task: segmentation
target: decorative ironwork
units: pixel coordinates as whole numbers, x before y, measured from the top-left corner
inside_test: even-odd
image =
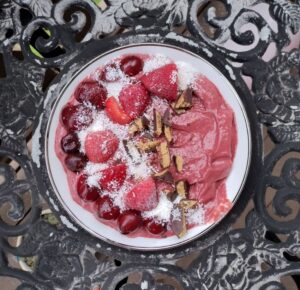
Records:
[[[2,215],[0,221],[0,276],[10,276],[21,280],[17,290],[42,289],[92,289],[95,285],[105,289],[177,289],[207,289],[211,290],[232,289],[285,289],[279,278],[300,273],[299,213],[294,213],[287,203],[292,200],[300,203],[299,157],[287,155],[293,152],[300,153],[299,141],[300,137],[300,49],[286,52],[292,36],[300,30],[300,1],[274,0],[270,1],[248,0],[241,1],[175,0],[152,1],[136,0],[106,0],[107,7],[102,9],[91,1],[77,0],[1,0],[0,8],[0,207],[6,210],[7,216]],[[54,195],[45,170],[42,138],[53,100],[67,80],[80,66],[95,55],[126,44],[146,41],[174,44],[203,56],[219,67],[232,83],[240,94],[250,119],[253,138],[252,167],[242,196],[228,216],[215,228],[202,238],[175,249],[157,252],[140,252],[121,249],[96,239],[72,223]],[[8,261],[10,255],[22,257],[36,256],[36,263],[31,273],[13,268]],[[58,227],[52,226],[40,218],[42,196],[62,222]],[[263,156],[260,130],[265,125],[269,135],[276,144],[270,155]],[[256,207],[247,215],[245,227],[237,230],[231,227],[252,197]],[[184,256],[193,252],[201,254],[185,270],[176,264]],[[271,214],[265,199],[269,187],[276,191],[271,201],[275,211]],[[264,56],[271,43],[275,44],[277,55],[267,62]],[[274,175],[274,169],[286,154],[280,176]],[[22,243],[14,248],[11,244],[11,239],[22,235]],[[252,85],[249,92],[243,79],[246,75],[252,77]],[[27,146],[26,142],[34,132],[32,153]],[[125,279],[135,273],[142,274],[134,282]],[[262,9],[269,14],[272,23],[261,14]],[[162,274],[169,277],[163,282],[157,278]],[[230,43],[240,47],[236,51]],[[48,79],[57,76],[50,84]],[[284,235],[286,239],[280,239],[279,234]]]

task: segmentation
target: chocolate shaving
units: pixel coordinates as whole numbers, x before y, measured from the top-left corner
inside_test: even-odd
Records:
[[[138,148],[133,144],[134,143],[126,140],[124,140],[122,141],[126,152],[129,157],[134,158],[134,156],[132,154],[134,150],[138,153],[139,153],[138,150]]]
[[[153,111],[154,127],[154,132],[155,136],[159,137],[162,133],[162,131],[163,127],[161,114],[155,109]]]
[[[187,232],[187,228],[186,221],[185,211],[181,208],[179,208],[181,214],[180,219],[174,219],[173,215],[172,217],[171,215],[171,228],[174,233],[178,238],[182,238]]]
[[[171,121],[170,123],[171,114],[169,109],[168,109],[166,110],[165,111],[163,115],[162,120],[162,121],[164,125],[171,127]]]
[[[162,141],[164,142],[161,142],[159,147],[160,157],[160,162],[162,167],[164,168],[168,168],[170,166],[171,160],[170,154],[169,152],[168,143],[166,141]]]
[[[153,177],[159,180],[169,183],[173,184],[174,182],[173,176],[172,175],[169,171],[168,169],[168,168],[161,171],[154,174]]]
[[[176,183],[176,190],[179,196],[183,198],[186,198],[188,194],[188,185],[186,181],[181,180]]]
[[[183,160],[184,159],[180,156],[178,155],[174,155],[176,156],[173,156],[173,158],[176,168],[179,173],[182,172],[184,163]]]

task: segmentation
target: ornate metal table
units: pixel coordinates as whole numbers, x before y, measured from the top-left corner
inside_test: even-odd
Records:
[[[299,44],[291,43],[292,39],[299,39],[300,17],[300,1],[225,0],[221,1],[195,0],[107,0],[100,7],[88,0],[0,0],[0,204],[1,208],[0,233],[0,275],[19,279],[18,290],[41,289],[93,289],[96,285],[105,290],[112,289],[207,289],[211,290],[224,289],[256,289],[267,290],[292,288],[284,283],[293,280],[293,289],[297,289],[297,277],[300,273],[299,209],[300,195],[300,55]],[[67,72],[72,73],[94,55],[122,45],[142,42],[156,42],[177,45],[203,56],[219,67],[240,93],[250,120],[253,139],[253,150],[251,168],[243,193],[231,212],[220,224],[203,237],[179,248],[158,252],[143,252],[121,249],[96,239],[72,222],[56,199],[47,178],[43,150],[39,142],[44,133],[53,93],[60,90]],[[41,219],[41,210],[44,199],[61,222],[56,227]],[[25,271],[13,266],[11,260],[15,257],[35,257],[35,267],[30,271]],[[20,242],[17,247],[14,241],[17,236]],[[189,264],[182,263],[190,255]],[[9,289],[2,283],[0,289]],[[138,273],[137,278],[132,278],[133,273]]]

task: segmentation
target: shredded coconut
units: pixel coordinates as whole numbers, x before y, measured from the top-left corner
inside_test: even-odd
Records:
[[[184,90],[195,81],[197,74],[199,75],[199,73],[190,65],[184,62],[179,61],[175,63],[178,69],[178,78],[179,88],[182,90]]]
[[[145,61],[143,69],[144,73],[150,72],[154,70],[167,64],[171,63],[171,60],[165,56],[160,54],[156,54],[148,60]]]
[[[202,206],[201,205],[197,205],[199,206],[195,209],[189,209],[187,213],[187,220],[188,224],[195,225],[200,225],[204,224],[204,210]]]
[[[170,219],[171,214],[173,207],[173,203],[168,199],[164,193],[161,193],[160,195],[159,202],[157,206],[157,207],[150,211],[146,211],[142,213],[142,216],[145,218],[154,218],[159,221],[168,222]]]

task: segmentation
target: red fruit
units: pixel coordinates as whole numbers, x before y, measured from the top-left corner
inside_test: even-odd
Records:
[[[142,211],[148,211],[153,209],[157,206],[158,202],[155,183],[152,177],[150,177],[136,184],[131,191],[130,191],[126,194],[124,199],[125,203],[125,206],[128,208],[137,210]]]
[[[99,83],[95,81],[91,80],[87,81],[84,81],[81,83],[79,85],[76,89],[74,94],[77,101],[81,103],[88,102],[95,106],[98,109],[102,109],[104,106],[107,95],[107,90]]]
[[[116,64],[116,63],[113,63],[105,65],[100,75],[100,79],[103,81],[108,82],[113,82],[119,80],[121,76],[120,71],[119,65]]]
[[[80,147],[80,143],[77,134],[71,132],[71,133],[68,134],[61,139],[61,146],[62,150],[66,153],[75,153],[79,152]]]
[[[100,190],[95,187],[92,187],[88,186],[87,181],[87,176],[85,175],[81,175],[78,180],[77,183],[77,192],[80,198],[84,200],[85,201],[93,201],[97,200],[100,195]]]
[[[147,89],[153,94],[171,101],[175,100],[177,97],[178,85],[177,68],[175,64],[167,64],[157,69],[145,74],[141,79],[142,82]]]
[[[166,229],[165,224],[163,223],[156,222],[156,221],[152,219],[147,219],[149,220],[144,221],[145,226],[149,232],[156,235],[159,234],[163,233]]]
[[[149,94],[145,88],[141,83],[138,83],[134,84],[130,84],[124,87],[121,91],[119,95],[119,99],[122,107],[125,113],[133,119],[138,117],[142,115],[149,103],[150,99]]]
[[[120,213],[120,209],[116,206],[114,206],[111,200],[108,196],[103,196],[99,198],[96,203],[97,213],[99,217],[108,220],[113,220],[117,219]]]
[[[65,164],[67,168],[71,171],[76,172],[80,172],[85,166],[87,162],[87,160],[86,156],[78,154],[79,155],[72,154],[68,155],[67,155],[65,159]]]
[[[100,131],[92,132],[88,134],[85,140],[85,150],[87,157],[88,155],[89,160],[95,163],[100,163],[108,161],[114,154],[116,151],[118,147],[119,141],[117,137],[112,131],[108,130],[103,130],[105,131]]]
[[[140,58],[133,55],[131,55],[126,57],[121,60],[121,66],[120,64],[121,69],[126,75],[131,76],[137,75],[142,69],[143,67],[143,62]]]
[[[132,118],[126,114],[117,101],[114,97],[109,97],[106,102],[106,112],[108,116],[113,122],[123,125],[130,123],[132,120]]]
[[[129,233],[134,231],[135,230],[142,224],[142,220],[141,216],[139,212],[134,210],[127,210],[120,214],[118,220],[118,225],[121,233],[124,234],[129,234]]]
[[[61,120],[63,124],[66,129],[72,131],[79,130],[91,124],[93,120],[92,111],[91,109],[86,107],[82,105],[77,105],[75,106],[71,105],[67,105],[62,109],[61,116]]]
[[[112,191],[117,190],[122,186],[125,180],[126,176],[126,169],[127,169],[125,164],[117,164],[119,165],[112,166],[108,168],[101,171],[101,177],[99,181],[99,183],[100,187],[104,190]]]

